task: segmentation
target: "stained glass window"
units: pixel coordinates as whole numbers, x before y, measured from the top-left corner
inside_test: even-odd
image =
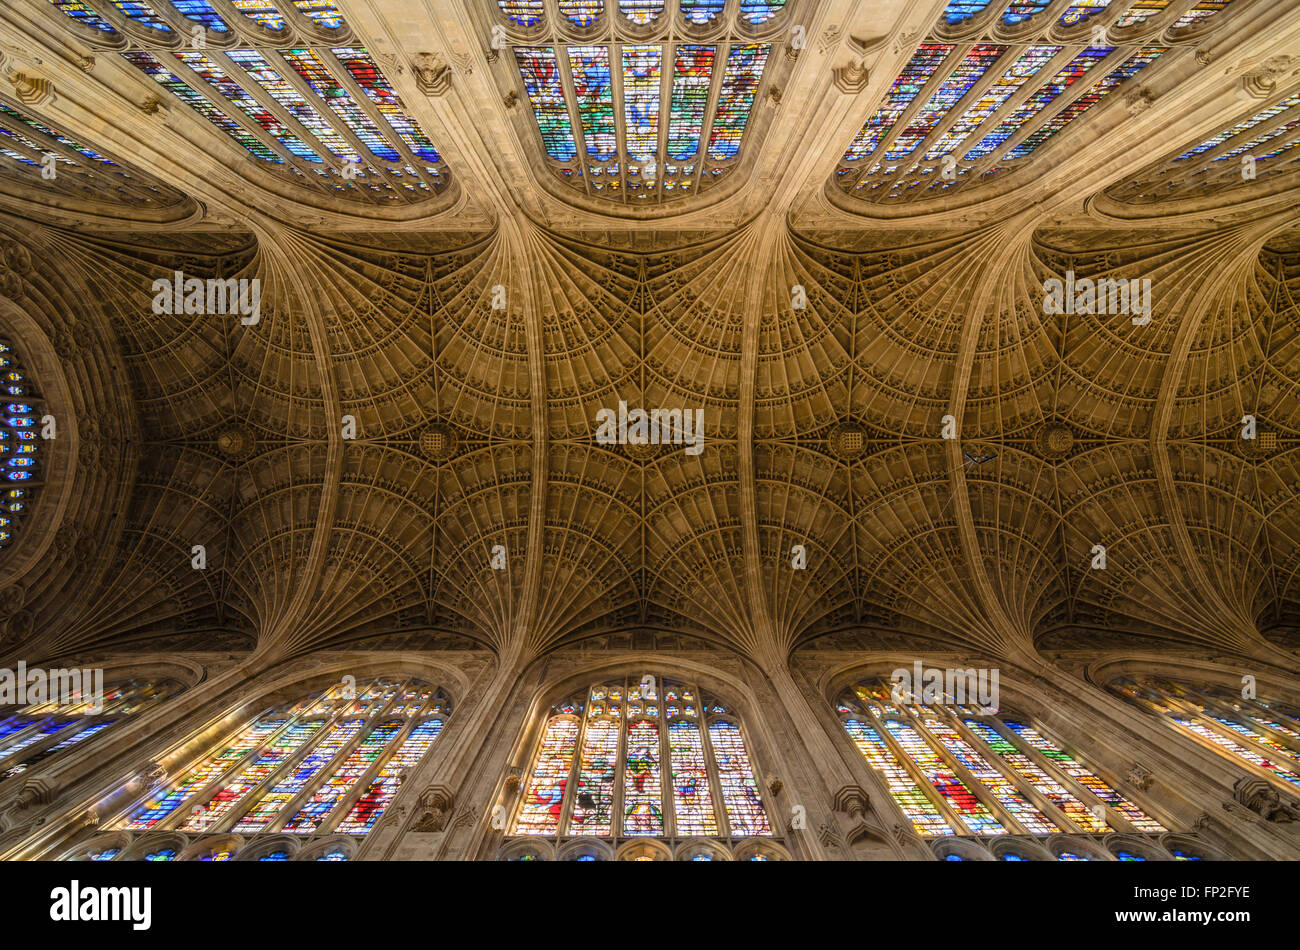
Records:
[[[709,155],[715,160],[732,159],[738,154],[742,138],[751,113],[760,80],[764,70],[770,49],[768,45],[751,44],[732,47],[728,54],[724,76],[710,138]]]
[[[568,53],[581,125],[588,156],[598,161],[610,161],[617,153],[617,144],[609,54],[608,47],[570,47]]]
[[[0,415],[0,485],[0,551],[11,546],[17,538],[34,501],[38,497],[43,479],[43,462],[42,411],[44,404],[36,387],[29,377],[13,344],[0,338]]]
[[[294,7],[302,14],[315,22],[319,26],[331,29],[341,29],[346,23],[336,5],[328,0],[293,0]]]
[[[637,837],[729,837],[772,836],[771,826],[740,725],[721,701],[705,697],[689,685],[668,681],[659,684],[631,680],[595,685],[581,695],[556,704],[547,722],[511,828],[514,835]]]
[[[970,18],[982,12],[989,6],[990,0],[949,0],[943,16],[950,23],[956,23]]]
[[[1279,704],[1242,696],[1219,688],[1199,688],[1184,682],[1152,675],[1118,678],[1110,687],[1133,703],[1170,721],[1177,730],[1225,756],[1251,766],[1257,774],[1272,778],[1283,784],[1278,786],[1296,793],[1300,787],[1300,712]]]
[[[893,81],[882,105],[861,130],[844,156],[845,161],[859,161],[875,151],[884,135],[890,132],[906,108],[937,70],[954,47],[947,45],[927,44],[919,48],[903,71]]]
[[[164,33],[172,32],[171,28],[167,23],[150,4],[141,0],[110,0],[124,15],[137,22]]]
[[[663,10],[665,0],[619,0],[619,10],[624,17],[633,23],[640,25],[651,23],[658,19]]]
[[[598,21],[603,11],[604,4],[603,0],[558,0],[559,11],[573,24],[580,27],[587,27]]]
[[[1004,720],[976,707],[943,703],[894,703],[889,682],[881,680],[860,684],[844,692],[836,706],[847,733],[872,768],[880,775],[895,802],[921,837],[957,835],[989,836],[1103,832],[1116,828],[1137,833],[1157,834],[1166,828],[1069,753],[1020,720]]]
[[[532,105],[543,143],[549,156],[556,161],[565,162],[572,160],[577,154],[573,130],[566,103],[565,94],[560,80],[554,48],[517,48],[515,52],[527,94]]]
[[[761,24],[772,20],[784,7],[787,0],[740,0],[740,17],[751,24]]]
[[[629,156],[632,160],[644,163],[653,162],[657,154],[660,111],[660,74],[662,50],[656,46],[627,46],[622,50],[623,90],[626,145]]]
[[[275,4],[261,0],[232,0],[234,6],[238,9],[247,17],[259,25],[268,29],[278,31],[285,27],[284,18]]]
[[[97,12],[80,0],[50,0],[50,2],[68,16],[77,22],[109,34],[117,33],[113,26]]]
[[[533,26],[541,21],[543,14],[543,0],[498,0],[498,5],[502,13],[512,21],[524,26]]]
[[[176,829],[189,832],[233,831],[239,834],[283,831],[298,834],[367,834],[394,799],[401,781],[419,764],[441,732],[451,704],[446,694],[417,680],[404,681],[381,678],[356,691],[336,686],[291,706],[269,710],[183,772],[177,780],[156,790],[111,825],[118,830]]]

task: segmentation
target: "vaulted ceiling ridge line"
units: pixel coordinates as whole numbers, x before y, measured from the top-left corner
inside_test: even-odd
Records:
[[[1031,208],[1015,218],[979,233],[972,239],[971,256],[984,264],[975,275],[967,302],[954,368],[953,386],[949,411],[957,423],[959,438],[945,440],[945,449],[951,472],[953,499],[952,507],[978,605],[986,619],[972,628],[984,631],[985,647],[996,657],[1033,665],[1040,662],[1033,644],[1033,631],[1020,628],[1008,614],[989,577],[974,520],[973,506],[966,474],[962,433],[967,423],[964,416],[973,368],[985,319],[996,313],[1000,305],[999,286],[1007,273],[1020,273],[1025,268],[1032,268],[1032,241],[1038,210]]]
[[[1213,640],[1227,649],[1276,662],[1278,658],[1294,659],[1261,636],[1252,618],[1240,617],[1210,578],[1196,551],[1179,499],[1166,441],[1193,345],[1205,321],[1222,305],[1232,308],[1234,285],[1243,284],[1253,278],[1263,247],[1269,239],[1295,225],[1297,216],[1293,210],[1218,233],[1204,253],[1215,259],[1190,263],[1183,275],[1187,287],[1199,287],[1201,292],[1191,295],[1190,306],[1184,311],[1169,358],[1165,365],[1151,425],[1151,449],[1161,502],[1183,569],[1189,573],[1198,593],[1217,614],[1222,630]]]
[[[321,401],[326,414],[326,461],[308,555],[294,579],[294,587],[287,604],[275,604],[275,615],[261,617],[256,649],[245,663],[250,670],[259,670],[307,649],[315,631],[308,623],[320,591],[333,526],[339,507],[339,489],[343,469],[342,406],[330,351],[325,313],[332,304],[320,297],[320,289],[327,284],[315,271],[328,269],[331,265],[316,243],[289,228],[260,217],[254,223],[262,269],[272,286],[276,304],[284,308],[279,319],[290,320],[300,316],[307,328],[318,374]]]

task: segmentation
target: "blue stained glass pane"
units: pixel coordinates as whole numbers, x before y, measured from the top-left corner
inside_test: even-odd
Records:
[[[678,47],[674,68],[667,152],[671,159],[681,161],[694,157],[698,151],[702,133],[702,126],[708,102],[716,56],[716,46],[682,46]]]
[[[68,16],[82,24],[109,34],[115,34],[116,30],[98,13],[79,0],[50,0],[50,2]]]
[[[681,0],[681,11],[686,20],[691,24],[701,25],[713,22],[722,11],[725,0]]]
[[[240,10],[243,14],[265,28],[278,31],[284,28],[285,24],[284,18],[275,5],[264,0],[233,0],[234,6]]]
[[[166,23],[152,6],[141,0],[111,0],[114,4],[123,14],[132,19],[162,32],[168,33],[172,32],[171,27]]]
[[[759,24],[767,22],[775,17],[785,5],[786,0],[740,0],[740,16],[746,21],[752,24]]]
[[[974,16],[982,12],[988,7],[990,0],[950,0],[943,15],[947,22],[956,23]]]
[[[183,81],[150,54],[141,52],[123,53],[124,58],[150,76],[218,128],[224,132],[258,158],[272,163],[283,164],[283,159],[272,149]]]
[[[6,473],[6,478],[11,481],[20,481],[32,479],[32,473],[24,471],[10,471]]]
[[[533,107],[536,121],[547,153],[552,159],[562,162],[572,161],[577,155],[574,133],[567,108],[564,92],[559,76],[555,51],[552,47],[532,48],[519,47],[514,50],[527,94]]]
[[[1003,15],[1003,22],[1009,25],[1021,22],[1045,10],[1050,4],[1052,0],[1017,0],[1017,2],[1009,3]]]
[[[229,28],[225,21],[215,10],[207,0],[172,0],[173,5],[179,13],[204,25],[207,29],[217,32],[228,32]]]
[[[658,151],[658,134],[660,119],[660,80],[663,49],[657,46],[624,46],[622,57],[626,149],[632,159],[643,163],[655,161]]]
[[[354,155],[355,151],[330,123],[325,120],[260,54],[252,50],[231,50],[225,55],[242,68],[286,110],[335,155]]]
[[[984,93],[934,144],[926,153],[926,159],[932,161],[954,151],[1011,97],[1018,90],[1044,67],[1062,48],[1054,46],[1028,47],[1005,72],[1002,76],[986,89]]]

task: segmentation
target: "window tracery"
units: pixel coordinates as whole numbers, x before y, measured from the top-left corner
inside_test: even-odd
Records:
[[[43,440],[40,434],[41,411],[43,403],[36,387],[25,372],[14,346],[6,340],[0,338],[0,371],[3,375],[0,423],[0,552],[15,542],[43,483]],[[0,103],[0,122],[2,122],[4,105]]]
[[[269,708],[165,784],[160,786],[106,825],[110,831],[141,834],[166,832],[198,837],[215,835],[212,853],[237,855],[247,836],[276,836],[277,841],[308,836],[345,836],[332,851],[318,855],[314,860],[347,860],[350,852],[343,842],[368,833],[390,805],[402,780],[421,761],[439,735],[452,707],[446,692],[420,680],[381,677],[358,689],[336,686],[296,703]]]
[[[1157,62],[1191,54],[1190,44],[1220,24],[1216,16],[1230,5],[1226,2],[1205,2],[1170,23],[1162,2],[1093,0],[1068,6],[1056,20],[1046,15],[1049,2],[990,3],[986,0],[952,0],[938,24],[890,86],[885,98],[848,147],[834,176],[834,186],[844,195],[867,202],[893,204],[939,197],[1008,177],[1079,118],[1089,113]]]
[[[870,766],[880,775],[894,802],[919,836],[938,842],[963,836],[993,838],[1098,835],[1116,830],[1136,835],[1157,835],[1168,829],[1066,750],[1025,721],[966,704],[896,702],[889,681],[882,679],[860,683],[844,691],[836,704],[841,723]],[[945,859],[962,860],[964,851],[947,849],[940,855]],[[1025,859],[1016,850],[1007,850],[1007,860]]]
[[[681,198],[707,191],[734,170],[752,125],[759,89],[767,79],[773,43],[765,41],[775,25],[786,20],[786,3],[745,0],[665,3],[661,0],[559,3],[553,10],[542,3],[498,0],[502,20],[524,33],[513,47],[513,61],[545,153],[554,170],[569,187],[586,196],[636,206]],[[618,42],[619,26],[649,29],[644,42]],[[592,35],[588,42],[568,46],[568,30],[576,28]]]
[[[647,680],[620,680],[598,684],[553,706],[509,827],[511,836],[634,838],[723,838],[771,837],[773,832],[740,722],[721,701],[687,684],[668,679],[656,684]]]
[[[1135,705],[1172,723],[1178,731],[1205,746],[1248,767],[1250,771],[1276,780],[1293,794],[1300,794],[1300,712],[1275,702],[1243,697],[1240,693],[1216,686],[1200,687],[1174,679],[1150,674],[1119,677],[1111,683],[1111,689]]]
[[[50,0],[69,20],[87,29],[88,40],[106,45],[258,160],[264,168],[324,197],[361,201],[379,206],[419,202],[444,193],[450,183],[450,174],[437,148],[403,103],[370,52],[356,43],[337,5],[326,0],[295,0],[278,4],[256,0],[232,0],[242,22],[225,20],[206,0],[155,0],[153,4],[99,1]],[[198,46],[189,41],[193,30],[212,30],[211,44],[199,33]]]
[[[165,679],[155,683],[128,680],[109,685],[104,691],[102,708],[95,697],[87,694],[72,703],[56,700],[31,704],[13,710],[4,718],[0,718],[0,783],[24,774],[71,749],[88,747],[91,742],[127,718],[182,691],[183,687],[175,680]]]

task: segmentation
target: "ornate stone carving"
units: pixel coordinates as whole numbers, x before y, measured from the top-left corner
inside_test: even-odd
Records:
[[[455,456],[458,448],[459,441],[455,432],[451,427],[441,423],[431,423],[420,435],[420,450],[427,459],[437,462],[443,462]]]
[[[424,833],[440,832],[446,829],[454,804],[454,799],[450,791],[442,786],[431,786],[422,793],[418,802],[417,818],[412,831]]]
[[[1129,94],[1125,99],[1125,105],[1129,115],[1137,115],[1148,110],[1155,101],[1156,97],[1149,89],[1143,87]]]
[[[415,55],[412,65],[416,80],[422,92],[431,97],[443,96],[451,87],[452,79],[451,67],[438,54],[426,52]]]
[[[1126,778],[1128,782],[1143,791],[1147,790],[1151,785],[1153,781],[1153,775],[1147,768],[1137,763],[1133,763],[1129,768]]]
[[[866,429],[862,426],[854,422],[844,422],[834,427],[828,435],[827,440],[828,447],[831,453],[846,460],[857,458],[865,454],[868,448],[868,437]]]
[[[860,786],[854,785],[840,787],[834,796],[833,805],[835,810],[859,818],[864,816],[870,811],[870,800],[868,792]]]
[[[35,106],[48,104],[54,101],[55,95],[54,84],[47,79],[40,77],[32,76],[22,72],[15,71],[8,76],[9,81],[14,88],[16,97],[25,104]]]
[[[151,93],[143,99],[140,104],[140,108],[143,113],[147,115],[153,115],[166,112],[162,97],[156,94]]]
[[[222,430],[217,437],[217,447],[225,455],[236,460],[242,460],[253,454],[256,444],[253,434],[247,427],[240,425],[233,425]]]
[[[516,92],[512,90],[503,97],[503,103],[507,110],[511,110],[516,106],[519,100]]]
[[[1069,426],[1059,423],[1050,423],[1041,427],[1035,434],[1035,445],[1039,453],[1046,459],[1054,460],[1066,458],[1071,454],[1074,446],[1074,432]]]
[[[1239,780],[1234,786],[1234,800],[1262,817],[1266,821],[1278,823],[1300,821],[1300,808],[1282,800],[1279,791],[1264,779],[1248,776]]]
[[[1289,74],[1293,76],[1300,70],[1293,69],[1294,58],[1284,55],[1269,58],[1242,76],[1239,83],[1238,94],[1241,98],[1260,100],[1267,98],[1274,92],[1279,82]]]
[[[833,72],[833,80],[837,88],[844,94],[855,95],[863,91],[866,87],[870,79],[869,70],[861,63],[856,61],[847,65],[835,68]]]

